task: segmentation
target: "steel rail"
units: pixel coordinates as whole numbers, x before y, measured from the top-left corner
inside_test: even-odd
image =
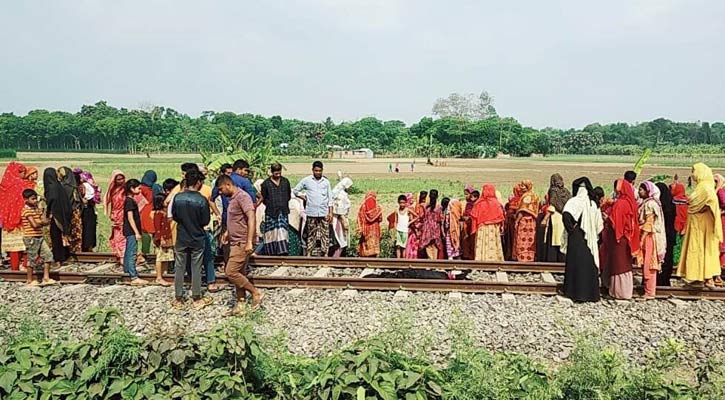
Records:
[[[494,272],[499,271],[526,273],[539,273],[543,272],[558,273],[563,273],[564,265],[560,263],[538,263],[500,262],[481,262],[465,260],[419,260],[380,258],[334,258],[312,257],[276,256],[255,256],[250,258],[250,266],[257,267],[304,267],[359,268],[388,269],[416,269],[473,270]],[[92,263],[115,262],[115,257],[109,253],[79,253],[74,256],[78,262]],[[146,254],[145,259],[151,263],[155,260],[155,256]]]
[[[352,257],[334,258],[290,256],[254,256],[249,259],[250,266],[257,267],[279,267],[350,268],[393,269],[464,270],[471,270],[487,272],[536,273],[547,273],[563,274],[565,268],[563,263],[539,262],[513,262],[509,261],[493,262],[484,262],[468,260],[437,260],[415,259],[381,258],[359,258]],[[111,253],[78,253],[73,256],[80,262],[94,263],[107,262],[114,262],[115,258]],[[155,261],[155,255],[149,254],[144,257],[150,262]],[[640,269],[634,266],[635,270]]]
[[[557,295],[561,288],[561,284],[538,282],[493,282],[458,280],[398,279],[347,277],[314,277],[270,276],[266,275],[258,276],[251,275],[251,279],[255,285],[261,288],[300,288],[323,289],[345,289],[390,291],[395,290],[441,292],[492,293],[500,293],[550,295]],[[130,282],[128,275],[116,273],[101,274],[95,273],[69,272],[52,271],[50,277],[63,284],[121,284]],[[716,289],[689,287],[658,287],[656,292],[658,299],[675,298],[696,300],[700,299],[725,300],[725,289]],[[0,274],[0,279],[11,282],[25,282],[26,272],[2,270]],[[140,274],[142,278],[151,280],[156,276],[152,274]],[[229,283],[221,274],[216,280],[223,283]],[[636,296],[641,296],[641,288],[637,288]]]

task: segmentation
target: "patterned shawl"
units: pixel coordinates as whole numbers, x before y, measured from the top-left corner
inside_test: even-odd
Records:
[[[21,215],[24,205],[24,200],[21,193],[27,188],[27,184],[24,180],[26,169],[24,165],[13,161],[9,163],[0,182],[0,194],[2,192],[3,200],[0,204],[0,222],[4,230],[9,232],[21,227]]]

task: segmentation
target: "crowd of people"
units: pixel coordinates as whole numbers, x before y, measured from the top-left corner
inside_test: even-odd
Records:
[[[223,165],[213,178],[202,164],[182,163],[179,181],[169,178],[159,184],[156,172],[147,170],[139,181],[118,170],[112,172],[108,187],[103,194],[89,171],[65,167],[44,169],[42,182],[38,182],[38,170],[13,161],[8,165],[0,185],[5,200],[0,206],[3,252],[8,254],[11,270],[27,269],[29,285],[53,284],[48,273],[52,264],[65,262],[75,253],[93,251],[96,246],[97,206],[101,206],[112,223],[108,245],[134,286],[150,283],[138,277],[137,265],[147,262],[143,255],[155,250],[155,284],[175,287],[174,308],[185,308],[184,278],[190,275],[192,307],[199,310],[212,302],[202,294],[203,283],[210,292],[219,291],[213,257],[223,254],[226,277],[236,288],[237,303],[228,314],[244,313],[248,293],[252,309],[258,308],[264,295],[246,278],[249,255],[346,257],[355,237],[358,257],[380,257],[383,237],[390,234],[395,257],[413,259],[463,259],[483,261],[566,262],[564,293],[576,301],[598,301],[602,284],[615,299],[630,299],[634,289],[633,266],[641,266],[645,298],[654,298],[657,285],[669,285],[680,254],[677,275],[689,282],[701,282],[710,288],[722,284],[720,267],[725,265],[725,247],[721,209],[725,204],[725,179],[703,164],[694,165],[689,182],[695,187],[690,195],[676,177],[671,184],[646,180],[635,184],[638,175],[631,170],[615,181],[610,195],[584,177],[574,180],[570,192],[561,174],[552,174],[546,196],[539,198],[530,179],[515,184],[507,200],[492,184],[484,184],[480,191],[469,185],[464,188],[462,199],[442,197],[436,189],[398,195],[397,208],[385,216],[374,191],[368,191],[358,209],[356,229],[351,233],[349,193],[354,181],[339,174],[335,186],[324,175],[324,164],[316,160],[312,165],[312,174],[291,185],[279,163],[271,164],[267,179],[250,180],[248,162],[241,160]],[[163,276],[173,262],[174,282],[167,282]],[[43,282],[36,282],[33,270],[44,268]]]

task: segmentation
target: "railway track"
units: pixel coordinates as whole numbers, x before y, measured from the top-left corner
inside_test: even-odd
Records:
[[[273,274],[251,276],[256,286],[263,288],[317,289],[377,290],[390,291],[422,291],[556,295],[561,291],[561,284],[551,278],[551,274],[560,274],[564,272],[564,265],[559,263],[529,263],[507,262],[490,263],[462,260],[420,260],[367,258],[339,258],[285,257],[257,256],[250,259],[250,265],[257,267],[273,267],[278,269]],[[361,276],[327,276],[330,269],[362,269],[366,271],[392,269],[396,270],[413,269],[436,270],[467,270],[497,273],[497,281],[420,279],[368,278]],[[119,284],[128,283],[128,277],[121,273],[52,271],[51,277],[64,284]],[[713,289],[690,287],[657,287],[657,298],[703,299],[725,300],[725,289]],[[111,253],[83,253],[74,255],[78,262],[89,263],[113,262],[114,258]],[[524,282],[508,281],[507,273],[542,273],[542,282]],[[12,282],[24,282],[26,278],[25,272],[9,271],[0,271],[0,279]],[[318,273],[312,276],[287,276],[287,268],[318,268]],[[151,280],[155,277],[150,274],[140,274],[142,278]],[[227,282],[225,277],[221,275],[216,278],[220,282]],[[153,263],[153,256],[149,255],[146,260]]]
[[[484,262],[465,260],[434,260],[412,259],[382,258],[333,258],[282,256],[256,256],[250,258],[250,265],[254,267],[272,267],[357,268],[392,269],[396,270],[411,269],[440,270],[468,270],[486,272],[496,272],[501,271],[513,273],[541,273],[564,274],[564,263],[528,262]],[[110,253],[81,253],[74,255],[79,262],[90,263],[113,262],[115,257]],[[146,259],[150,262],[155,260],[155,255],[145,255]]]

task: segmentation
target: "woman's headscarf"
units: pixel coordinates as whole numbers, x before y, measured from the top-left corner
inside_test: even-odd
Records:
[[[551,176],[550,181],[550,185],[548,193],[549,204],[555,208],[558,213],[562,213],[564,207],[567,201],[571,198],[571,194],[569,190],[565,187],[564,181],[561,175],[556,173]]]
[[[504,217],[503,208],[496,196],[496,190],[493,184],[485,184],[482,189],[480,198],[476,202],[471,213],[473,223],[472,226],[473,233],[482,225],[498,224],[504,221]]]
[[[124,173],[119,170],[112,170],[111,177],[108,189],[105,194],[104,199],[104,211],[106,215],[110,216],[114,196],[118,195],[119,191],[122,195],[125,190],[125,178],[124,183],[120,184],[116,184],[116,178],[120,175],[125,177]]]
[[[24,200],[21,192],[27,188],[27,184],[24,178],[26,171],[25,165],[13,161],[9,163],[0,182],[0,193],[2,193],[2,202],[0,202],[0,221],[4,230],[9,232],[21,227],[21,216],[24,205]]]
[[[163,189],[157,182],[157,173],[152,170],[147,170],[144,174],[141,181],[142,185],[143,185],[151,189],[154,197],[158,194],[163,193]]]
[[[720,216],[720,211],[718,199],[715,191],[714,178],[712,171],[709,167],[702,163],[698,163],[693,166],[692,173],[692,180],[695,185],[695,189],[689,198],[689,203],[688,214],[696,214],[704,212],[708,212],[712,213],[715,225],[714,230],[718,242],[723,242],[722,224]]]
[[[298,198],[293,196],[288,202],[290,212],[289,215],[289,225],[293,228],[299,233],[301,232],[301,228],[303,224],[304,216],[304,208],[303,201]]]
[[[57,170],[53,168],[46,168],[43,173],[44,195],[47,206],[47,215],[52,215],[55,225],[66,235],[70,234],[71,208],[70,200],[64,188],[58,178]]]
[[[86,170],[83,170],[79,168],[75,168],[72,172],[79,174],[82,182],[87,183],[93,188],[94,194],[93,198],[91,200],[96,204],[101,204],[101,190],[95,180],[91,172]]]
[[[588,178],[582,177],[574,181],[573,186],[573,191],[577,194],[569,200],[564,207],[563,212],[571,214],[573,218],[579,222],[579,227],[584,233],[585,239],[596,266],[599,267],[599,255],[598,236],[603,228],[603,223],[601,213],[595,202],[590,197],[593,190],[591,183]],[[568,244],[568,234],[565,229],[562,234],[562,242],[560,251],[566,255]]]
[[[615,233],[615,238],[618,243],[623,237],[627,237],[632,256],[638,255],[640,248],[640,239],[638,219],[638,210],[632,185],[622,178],[615,181],[615,192],[617,196],[612,205],[609,215],[610,220]]]
[[[463,214],[464,210],[463,206],[460,200],[456,199],[452,199],[449,204],[448,209],[449,214],[450,212],[450,233],[451,243],[454,248],[458,248],[460,244],[461,230],[461,218]]]
[[[540,204],[540,200],[538,196],[533,189],[533,181],[529,180],[523,180],[519,185],[521,189],[522,194],[519,202],[518,211],[525,212],[530,214],[535,217],[537,217],[539,212]]]
[[[722,176],[724,175],[718,174],[714,174],[714,176],[715,188],[716,192],[721,189],[725,188],[725,177]]]
[[[661,194],[659,189],[652,181],[644,181],[641,185],[645,186],[648,192],[648,198],[643,201],[639,208],[639,214],[640,224],[645,222],[647,211],[648,209],[655,213],[654,227],[655,239],[658,255],[658,259],[660,263],[664,262],[667,248],[666,237],[666,230],[664,222],[664,217],[660,198]]]
[[[58,171],[61,183],[70,203],[72,210],[81,206],[81,201],[80,194],[78,190],[78,183],[75,176],[70,168],[66,167],[61,167]]]
[[[25,174],[25,177],[26,187],[30,189],[35,189],[37,184],[38,175],[38,171],[37,168],[33,167],[27,167]],[[31,175],[35,175],[35,179],[30,179]]]
[[[346,189],[348,189],[353,185],[353,181],[349,177],[345,177],[339,182],[335,186],[332,191],[333,209],[333,213],[339,215],[347,215],[351,207],[351,203]]]
[[[379,223],[382,218],[382,208],[378,205],[376,195],[373,191],[367,193],[358,213],[358,228],[364,237],[380,237],[380,227]]]
[[[654,185],[656,185],[660,192],[660,199],[663,212],[665,216],[669,215],[673,215],[675,212],[675,206],[673,200],[672,194],[671,194],[670,190],[666,184],[662,182],[658,182]]]
[[[526,186],[525,186],[523,181],[514,185],[512,189],[512,193],[508,201],[508,205],[507,209],[511,212],[515,213],[519,209],[521,199],[527,190]]]

